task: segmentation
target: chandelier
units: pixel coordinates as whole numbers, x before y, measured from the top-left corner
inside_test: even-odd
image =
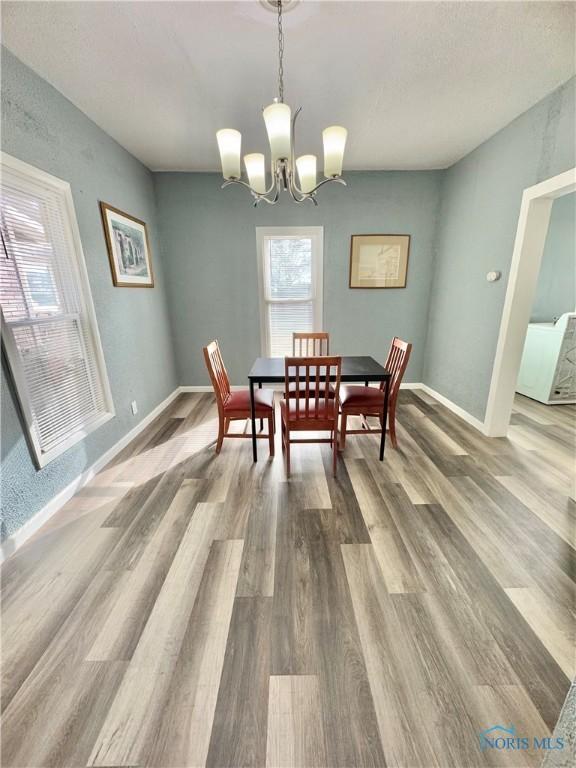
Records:
[[[295,202],[300,203],[310,199],[317,206],[316,194],[319,188],[330,182],[346,183],[342,176],[343,157],[347,134],[347,130],[340,126],[331,126],[323,130],[324,166],[324,179],[317,182],[317,159],[315,155],[303,155],[295,159],[295,122],[302,109],[297,109],[292,119],[290,106],[284,103],[284,80],[283,65],[284,39],[282,23],[282,0],[265,0],[277,9],[278,29],[278,97],[262,111],[271,150],[271,184],[267,189],[265,157],[261,152],[244,155],[247,182],[241,178],[241,132],[228,128],[219,130],[216,135],[220,154],[224,181],[222,188],[239,183],[251,192],[256,207],[262,200],[272,205],[278,202],[282,189],[288,191]]]

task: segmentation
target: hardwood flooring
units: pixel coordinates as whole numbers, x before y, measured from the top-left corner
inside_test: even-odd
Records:
[[[249,441],[226,441],[219,458],[213,452],[218,423],[211,394],[183,395],[2,567],[2,766],[57,766],[331,768],[468,768],[540,765],[545,751],[480,749],[480,732],[493,726],[514,727],[517,737],[550,737],[575,673],[575,558],[576,504],[567,497],[574,470],[576,407],[547,407],[518,396],[508,438],[489,440],[421,391],[402,391],[398,411],[398,451],[387,445],[385,462],[377,461],[378,441],[374,436],[351,436],[333,479],[328,447],[304,445],[294,448],[293,476],[286,482],[280,445],[272,462],[263,449],[258,464],[253,466]]]

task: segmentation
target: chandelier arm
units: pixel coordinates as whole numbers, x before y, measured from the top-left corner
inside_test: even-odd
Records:
[[[289,186],[289,192],[291,197],[295,202],[300,203],[304,202],[306,196],[297,188],[292,179],[291,178]],[[301,197],[296,196],[299,194]]]
[[[289,192],[294,202],[298,203],[302,203],[310,199],[317,207],[318,203],[313,193],[306,193],[301,191],[297,186],[294,181],[293,174],[291,174],[289,180]]]
[[[297,203],[302,203],[308,200],[312,200],[316,206],[319,205],[312,194],[303,192],[297,185],[295,181],[295,171],[290,171],[288,178],[288,190],[293,201]]]
[[[291,177],[291,183],[289,189],[292,199],[297,203],[303,202],[307,199],[311,199],[317,207],[318,203],[314,195],[318,189],[329,182],[337,182],[347,187],[347,183],[342,177],[332,177],[323,180],[317,185],[310,192],[306,193],[299,189]],[[297,198],[297,194],[301,195],[300,199]]]
[[[292,120],[291,127],[291,166],[295,174],[296,170],[295,159],[296,154],[295,149],[295,127],[296,121],[298,117],[302,110],[302,107],[299,107],[295,112]]]
[[[296,121],[302,110],[300,106],[296,111],[292,120],[291,131],[291,159],[292,173],[291,186],[290,190],[292,198],[295,202],[303,202],[307,199],[311,199],[316,207],[318,203],[314,196],[316,191],[325,184],[332,181],[336,181],[347,187],[346,181],[341,177],[332,177],[323,180],[318,184],[308,193],[303,192],[298,186],[295,180],[296,176],[295,151],[295,127]],[[296,199],[294,192],[302,196],[302,199]]]
[[[252,191],[252,193],[255,199],[254,207],[257,207],[260,202],[263,201],[270,205],[273,205],[277,203],[279,199],[281,190],[281,178],[279,173],[276,173],[274,177],[274,183],[267,193],[263,194]],[[270,197],[269,194],[275,186],[275,191],[273,197]]]
[[[250,185],[246,182],[241,179],[227,179],[222,183],[221,188],[222,189],[233,184],[238,184],[243,186],[248,189],[252,192],[254,191]]]
[[[258,195],[269,196],[275,188],[279,192],[278,185],[278,170],[277,168],[271,171],[271,184],[269,188],[263,193],[254,193]]]
[[[272,199],[261,195],[257,195],[254,203],[254,207],[257,207],[260,202],[264,202],[270,205],[276,204],[279,198],[277,191]]]
[[[327,178],[323,180],[312,189],[309,194],[313,195],[318,189],[328,183],[332,182],[336,182],[341,184],[347,186],[346,180],[339,176],[340,177],[333,177]]]
[[[315,187],[315,188],[309,192],[305,192],[300,189],[297,185],[292,175],[290,182],[289,190],[292,198],[296,202],[302,202],[307,199],[313,199],[316,205],[318,205],[317,201],[314,198],[315,190],[319,187]],[[297,194],[301,196],[301,199],[296,198]]]
[[[279,176],[276,176],[275,181],[275,194],[271,199],[269,196],[269,192],[273,191],[272,190],[272,186],[268,193],[264,194],[258,193],[252,190],[252,194],[255,199],[254,203],[254,207],[257,207],[261,201],[263,201],[270,205],[274,205],[278,202],[280,194],[280,180]]]
[[[290,192],[293,200],[298,203],[301,203],[308,199],[312,200],[315,206],[318,206],[318,202],[314,198],[311,193],[306,193],[301,190],[296,182],[296,178],[297,170],[295,160],[295,125],[298,117],[302,111],[302,107],[299,107],[295,112],[292,120],[291,129],[291,165],[292,171],[290,183]],[[300,195],[300,200],[295,196]]]
[[[297,204],[308,202],[306,201],[311,201],[314,205],[316,207],[318,206],[318,202],[313,194],[304,194],[303,198],[298,199],[293,197],[293,199]]]
[[[296,200],[295,195],[299,195],[305,198],[309,194],[300,189],[297,184],[294,178],[295,174],[292,173],[290,181],[290,191],[292,198]]]
[[[241,179],[227,179],[221,186],[222,189],[233,184],[238,184],[248,189],[255,199],[255,205],[262,201],[272,205],[279,201],[281,180],[279,174],[275,174],[275,179],[269,190],[265,193],[258,193],[246,182]],[[290,171],[288,181],[288,189],[293,200],[297,203],[301,203],[311,199],[315,206],[319,206],[315,196],[316,191],[321,187],[330,182],[337,182],[347,187],[347,182],[341,177],[333,177],[323,180],[313,189],[308,193],[302,192],[294,182],[294,174]],[[275,186],[275,194],[271,199],[269,196]]]
[[[274,189],[277,189],[278,184],[277,177],[277,173],[272,173],[272,178],[270,187],[263,193],[257,193],[250,187],[251,191],[255,194],[263,197],[267,197],[272,193]]]
[[[278,198],[278,179],[273,173],[273,179],[270,188],[263,193],[258,193],[252,188],[250,184],[241,179],[231,179],[225,180],[221,187],[221,189],[233,184],[238,184],[248,189],[255,198],[259,199],[264,199],[268,202],[270,202],[267,198],[272,192],[276,188],[276,193],[273,201],[276,202]]]

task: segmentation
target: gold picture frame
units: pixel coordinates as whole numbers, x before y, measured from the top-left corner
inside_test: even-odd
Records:
[[[351,235],[350,257],[349,288],[369,289],[406,288],[407,274],[410,245],[410,235],[386,234],[371,234],[367,235]]]
[[[154,279],[150,246],[146,223],[100,200],[100,208],[114,287],[154,287]]]

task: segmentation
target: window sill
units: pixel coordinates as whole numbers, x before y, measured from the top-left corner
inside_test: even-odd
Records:
[[[38,469],[41,469],[47,465],[56,458],[84,439],[91,433],[113,418],[115,414],[114,410],[101,414],[88,423],[82,428],[71,435],[64,440],[46,451],[41,451],[37,445],[34,445],[34,458]]]

